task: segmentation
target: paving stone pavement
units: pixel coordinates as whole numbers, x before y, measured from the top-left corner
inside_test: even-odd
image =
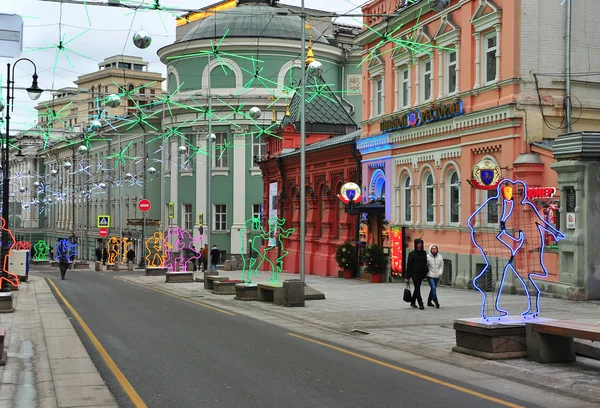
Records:
[[[29,282],[20,284],[19,291],[13,292],[13,304],[16,312],[0,314],[0,327],[6,329],[5,347],[8,353],[7,365],[0,368],[0,408],[24,408],[37,407],[44,408],[85,407],[112,408],[117,407],[116,402],[100,375],[67,316],[52,293],[46,281],[40,276],[30,276]]]
[[[364,281],[307,275],[306,280],[307,284],[326,294],[326,300],[307,301],[305,308],[286,308],[269,303],[236,301],[232,296],[215,295],[204,289],[201,283],[165,283],[165,277],[122,276],[121,279],[171,293],[178,296],[199,301],[258,318],[262,315],[277,316],[283,320],[293,320],[350,335],[355,329],[369,334],[355,333],[362,340],[432,358],[480,372],[519,381],[525,385],[548,389],[594,402],[600,401],[600,361],[579,357],[576,362],[567,364],[541,364],[524,359],[489,361],[450,351],[455,344],[454,319],[479,317],[481,298],[479,292],[442,287],[438,287],[438,295],[441,305],[441,309],[427,308],[422,311],[412,308],[402,300],[403,284],[375,284]],[[541,301],[541,317],[571,320],[592,323],[600,322],[600,301],[577,302],[543,297]],[[514,314],[525,309],[526,297],[518,295],[502,295],[502,305]],[[240,279],[241,271],[224,272],[220,271],[221,275],[227,276],[231,279]],[[280,280],[297,279],[298,275],[281,273]],[[262,273],[254,282],[266,282],[271,275]],[[425,298],[429,289],[425,284],[422,289]],[[195,277],[201,277],[202,273],[197,272]]]

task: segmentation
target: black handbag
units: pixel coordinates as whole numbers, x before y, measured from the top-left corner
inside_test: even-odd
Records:
[[[410,303],[412,302],[412,295],[410,287],[410,282],[407,282],[406,286],[404,290],[403,299],[405,302]]]

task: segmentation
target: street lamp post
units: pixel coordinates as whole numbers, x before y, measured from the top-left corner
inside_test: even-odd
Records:
[[[7,232],[9,228],[9,189],[10,183],[9,160],[10,119],[10,112],[14,110],[14,93],[15,89],[14,74],[14,68],[21,60],[29,61],[34,67],[34,73],[32,77],[32,85],[27,90],[30,99],[35,100],[39,99],[43,90],[39,88],[37,80],[38,78],[36,65],[30,59],[22,58],[15,61],[11,68],[11,63],[7,63],[7,93],[5,122],[6,126],[6,134],[2,151],[3,184],[2,207],[2,218],[4,218],[5,224],[1,234],[2,245],[0,251],[3,266],[6,262],[10,246],[9,238]],[[5,279],[3,279],[0,291],[11,291]],[[7,278],[6,272],[2,271],[2,277]]]
[[[301,59],[300,63],[301,67],[301,80],[300,123],[300,168],[301,172],[300,179],[300,266],[300,277],[301,281],[305,282],[305,254],[306,212],[306,190],[305,186],[306,180],[306,153],[305,149],[306,135],[305,112],[306,74],[306,53],[305,26],[306,22],[305,1],[301,0]]]

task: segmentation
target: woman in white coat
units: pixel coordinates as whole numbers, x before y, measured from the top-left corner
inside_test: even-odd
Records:
[[[444,267],[444,262],[443,257],[439,254],[438,245],[430,245],[429,251],[427,255],[428,271],[427,278],[430,288],[427,305],[431,307],[435,305],[436,309],[440,307],[438,300],[437,294],[436,290],[439,282],[440,276],[442,275]]]

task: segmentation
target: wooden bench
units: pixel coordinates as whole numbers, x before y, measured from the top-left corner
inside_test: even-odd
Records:
[[[576,360],[574,338],[596,341],[600,341],[600,325],[582,323],[567,321],[546,319],[542,319],[538,322],[526,323],[526,338],[527,342],[528,358],[541,363],[571,362]]]

